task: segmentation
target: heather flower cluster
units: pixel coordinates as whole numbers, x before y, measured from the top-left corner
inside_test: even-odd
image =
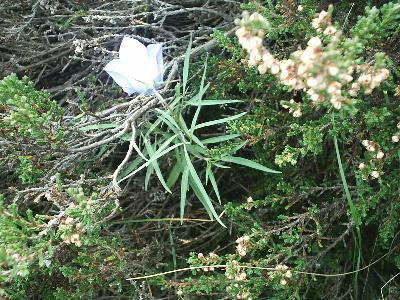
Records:
[[[82,243],[79,232],[82,228],[82,224],[79,222],[75,222],[74,218],[68,216],[68,217],[65,218],[60,222],[59,229],[64,232],[63,237],[65,243],[68,244],[73,244],[77,246],[78,247],[82,246]]]
[[[233,260],[227,264],[225,275],[229,280],[234,280],[235,283],[231,286],[228,286],[227,289],[228,292],[236,294],[236,298],[239,299],[244,299],[251,300],[250,293],[248,289],[243,286],[242,282],[246,280],[247,276],[246,272],[240,268],[239,261]]]
[[[400,139],[400,124],[399,122],[396,126],[398,130],[399,129],[392,137],[391,139],[393,143],[399,143]]]
[[[197,257],[202,265],[211,265],[208,267],[209,266],[201,268],[204,272],[213,271],[215,270],[215,267],[213,265],[220,263],[221,258],[216,254],[212,252],[206,257],[203,253],[198,253]]]
[[[247,249],[249,245],[250,239],[250,237],[246,235],[242,237],[241,237],[236,240],[237,245],[236,248],[239,255],[240,256],[242,257],[246,255],[247,253]]]
[[[368,140],[362,140],[362,144],[364,147],[370,154],[369,156],[370,158],[367,163],[361,162],[358,167],[362,174],[362,179],[367,180],[369,175],[374,179],[378,179],[382,173],[383,161],[385,154],[381,149],[378,143]]]
[[[254,199],[250,196],[249,196],[246,201],[245,208],[245,209],[250,211],[254,206]]]
[[[280,277],[280,283],[281,285],[285,285],[289,282],[287,280],[291,278],[292,276],[292,272],[290,271],[288,266],[283,264],[279,264],[275,267],[275,271],[274,272],[270,272],[269,275],[270,278],[273,279],[279,275]]]
[[[353,59],[343,59],[344,55],[340,45],[342,41],[340,31],[332,25],[331,11],[321,11],[313,21],[312,25],[324,40],[328,41],[325,46],[320,37],[316,36],[310,38],[305,49],[300,49],[292,53],[289,59],[277,60],[263,44],[263,38],[269,25],[262,15],[255,13],[249,16],[247,12],[243,15],[243,19],[238,23],[242,26],[236,32],[240,44],[249,54],[248,66],[257,66],[260,74],[270,73],[277,76],[283,84],[294,90],[306,92],[313,103],[330,102],[335,109],[341,109],[344,103],[351,103],[353,97],[357,97],[360,91],[368,95],[385,80],[389,77],[388,69],[365,65],[356,65]],[[295,103],[293,99],[290,104],[283,104],[295,118],[302,115],[300,103]],[[356,73],[360,73],[358,80],[354,78]]]

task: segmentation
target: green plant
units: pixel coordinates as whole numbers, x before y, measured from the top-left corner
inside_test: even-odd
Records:
[[[27,77],[20,79],[14,74],[6,77],[0,81],[0,136],[2,143],[0,165],[6,170],[17,175],[23,184],[30,184],[39,182],[45,173],[47,163],[51,158],[53,153],[63,147],[64,141],[64,128],[62,125],[63,111],[59,104],[51,99],[49,93],[45,91],[38,91]],[[4,182],[10,179],[4,178]]]
[[[211,218],[215,218],[220,224],[224,226],[214,208],[211,198],[206,190],[205,185],[210,182],[217,199],[221,202],[218,186],[214,173],[217,168],[227,168],[226,163],[237,164],[269,173],[281,173],[263,166],[258,163],[245,158],[234,156],[236,152],[245,146],[246,142],[240,142],[238,134],[224,134],[205,139],[201,138],[198,132],[213,126],[220,126],[238,119],[247,113],[239,114],[201,123],[198,122],[201,109],[205,107],[224,105],[241,102],[236,100],[207,100],[203,99],[210,84],[205,84],[207,63],[205,64],[199,90],[194,96],[188,95],[187,88],[189,69],[189,60],[191,48],[191,42],[186,53],[183,69],[183,77],[182,86],[177,85],[174,99],[170,104],[166,104],[163,98],[154,89],[154,92],[159,99],[160,103],[164,104],[164,109],[155,109],[156,115],[156,121],[149,124],[148,129],[142,136],[143,150],[136,149],[139,155],[120,175],[119,182],[123,181],[147,167],[145,185],[147,189],[151,175],[155,172],[164,189],[170,193],[176,182],[181,178],[180,187],[180,216],[183,220],[188,190],[191,189],[206,209]],[[158,160],[171,152],[174,153],[175,162],[166,181],[163,176]],[[200,172],[196,170],[195,165],[202,165],[205,170],[205,178],[202,183]],[[185,118],[192,108],[196,108],[189,126]]]
[[[0,279],[2,286],[1,293],[12,299],[28,299],[30,293],[36,294],[43,299],[65,299],[65,294],[74,299],[82,299],[94,296],[101,287],[102,283],[106,281],[117,289],[121,288],[123,280],[124,256],[122,241],[116,237],[110,238],[102,235],[102,220],[108,216],[116,208],[112,200],[102,204],[97,194],[86,195],[83,190],[70,189],[65,192],[58,192],[73,199],[68,207],[54,216],[40,215],[34,213],[30,210],[21,210],[15,205],[7,205],[1,204],[0,211]],[[50,284],[42,285],[43,280]]]
[[[14,73],[6,77],[0,81],[0,110],[1,116],[0,129],[2,135],[20,142],[29,139],[39,144],[47,144],[54,146],[63,139],[63,130],[60,124],[62,117],[62,110],[58,103],[50,99],[49,93],[44,91],[37,91],[32,83],[26,76],[20,80]]]

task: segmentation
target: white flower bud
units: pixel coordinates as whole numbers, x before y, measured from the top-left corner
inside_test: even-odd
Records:
[[[336,65],[332,65],[328,67],[328,71],[331,76],[335,76],[339,73],[339,69]]]
[[[275,62],[274,62],[271,67],[271,73],[275,75],[279,73],[279,69],[280,69],[278,64]]]
[[[307,45],[310,46],[310,47],[315,49],[321,47],[322,43],[320,39],[318,38],[320,37],[313,37],[308,41]]]
[[[378,171],[374,170],[376,171],[371,172],[371,176],[376,179],[377,177],[378,179],[380,175]]]
[[[302,113],[300,108],[297,108],[293,113],[293,117],[298,118],[302,116]]]
[[[384,152],[382,151],[378,151],[376,155],[377,160],[378,159],[382,159],[384,156]]]

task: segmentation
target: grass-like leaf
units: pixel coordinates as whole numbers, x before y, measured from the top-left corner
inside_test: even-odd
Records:
[[[188,105],[195,106],[208,106],[219,105],[237,103],[241,103],[244,101],[240,100],[203,100],[201,101],[191,101],[187,102]]]
[[[190,35],[190,39],[189,42],[185,55],[184,59],[183,72],[182,85],[183,89],[183,93],[187,92],[186,91],[186,87],[188,79],[189,68],[191,51],[192,47],[192,35]]]
[[[214,175],[210,167],[208,172],[208,176],[210,180],[212,186],[219,202],[221,205],[221,200],[219,191],[217,183]]]
[[[181,163],[177,162],[172,169],[168,177],[167,182],[167,186],[171,189],[173,188],[179,177],[182,171]]]
[[[191,161],[188,153],[185,146],[184,145],[184,150],[186,161],[187,167],[189,170],[190,175],[194,182],[194,184],[199,191],[200,195],[200,199],[204,201],[203,205],[205,205],[218,222],[224,227],[226,227],[222,222],[219,217],[215,210],[210,198],[209,197]]]
[[[186,166],[182,173],[181,187],[180,194],[180,213],[181,225],[183,222],[183,220],[186,203],[186,199],[188,188],[189,170],[187,166]]]
[[[134,171],[120,180],[118,181],[121,182],[134,175],[140,171],[144,168],[148,167],[152,162],[158,159],[172,150],[182,145],[184,143],[178,143],[158,153],[156,152],[160,150],[159,149],[156,151],[154,156],[150,158],[147,162],[143,164],[138,168]]]
[[[237,138],[241,136],[240,134],[231,134],[229,135],[225,135],[208,138],[201,141],[204,144],[211,144],[218,143],[230,140]]]
[[[232,116],[215,120],[202,123],[195,126],[195,129],[199,129],[202,128],[216,125],[228,122],[239,118],[245,115],[247,113],[245,112]]]
[[[245,166],[251,168],[259,170],[264,172],[271,173],[280,174],[281,172],[266,167],[258,163],[251,160],[240,157],[228,156],[220,158],[223,161],[228,162]]]
[[[153,167],[160,182],[162,184],[166,191],[167,191],[170,193],[172,193],[167,184],[162,174],[159,166],[157,160],[154,160],[148,169],[150,169],[150,167]],[[145,140],[145,147],[150,157],[154,156],[155,155],[155,151],[154,150],[149,142]],[[148,182],[147,183],[148,185]]]

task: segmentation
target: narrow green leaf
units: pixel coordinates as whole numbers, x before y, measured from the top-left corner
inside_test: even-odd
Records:
[[[350,210],[350,211],[354,224],[358,227],[360,223],[359,220],[355,206],[352,200],[352,199],[348,186],[345,176],[338,146],[336,135],[334,135],[334,147],[335,145],[336,156],[339,168],[339,171],[343,186]]]
[[[134,175],[151,164],[153,161],[158,159],[172,150],[182,145],[183,145],[183,143],[179,143],[167,148],[159,153],[157,153],[159,149],[156,152],[154,156],[150,158],[147,162],[141,165],[141,166],[131,173],[127,175],[118,181],[119,182],[121,182]]]
[[[223,161],[241,165],[255,169],[265,172],[270,173],[280,174],[281,172],[266,167],[258,163],[251,160],[240,157],[228,156],[226,157],[222,157],[221,160]]]
[[[215,177],[210,167],[209,175],[210,181],[219,202],[221,205],[221,200],[218,187]]]
[[[244,101],[238,100],[203,100],[201,101],[191,101],[187,102],[188,105],[195,106],[209,106],[218,105],[236,103],[240,103]]]
[[[192,136],[195,129],[196,124],[201,110],[201,106],[198,106],[196,110],[192,120],[190,130]]]
[[[245,115],[247,113],[245,112],[244,112],[237,115],[232,116],[207,122],[199,124],[195,126],[195,129],[198,129],[210,126],[212,126],[228,122],[239,118]]]
[[[200,147],[205,148],[205,147],[199,139],[194,135],[192,133],[187,127],[185,120],[184,120],[182,115],[180,113],[179,118],[179,122],[185,133],[188,137],[189,139],[193,141],[200,146]]]
[[[230,149],[230,153],[233,154],[240,150],[241,149],[247,144],[247,141],[243,141],[232,148]]]
[[[187,144],[186,146],[189,152],[194,155],[198,157],[205,156],[206,156],[207,152],[206,149],[205,149],[200,146],[191,144]]]
[[[186,165],[182,174],[181,186],[180,195],[180,213],[181,225],[183,222],[183,220],[186,203],[186,199],[188,188],[189,169],[188,169]]]
[[[172,169],[168,177],[167,182],[167,186],[171,189],[173,188],[180,175],[181,171],[182,173],[181,164],[178,162],[177,162]]]
[[[201,100],[205,92],[208,88],[208,85],[205,89],[204,86],[206,75],[208,60],[208,54],[207,54],[204,65],[203,73],[200,85],[200,89],[199,93],[200,95],[199,100]]]
[[[202,198],[203,199],[206,206],[207,207],[208,207],[212,214],[219,223],[224,227],[226,227],[222,222],[219,217],[215,210],[210,198],[209,197],[199,177],[198,176],[196,171],[191,161],[185,146],[184,145],[184,150],[185,154],[186,162],[190,174],[197,188],[198,188]]]
[[[153,167],[160,182],[162,184],[166,191],[167,191],[170,193],[172,193],[165,181],[159,166],[157,160],[154,160],[150,166],[147,168]],[[155,155],[154,149],[153,148],[149,142],[145,140],[145,146],[150,158]]]
[[[160,114],[158,117],[161,118],[164,123],[167,124],[170,129],[174,132],[178,134],[181,130],[180,131],[179,126],[176,122],[169,114],[162,110],[156,108],[155,111]]]
[[[175,87],[175,99],[180,98],[181,98],[181,86],[179,82],[178,81]]]
[[[219,168],[226,169],[230,169],[230,167],[228,166],[223,165],[215,162],[213,162],[213,165]]]
[[[198,94],[197,94],[195,98],[197,103],[202,101],[202,98],[205,92],[208,88],[209,84],[207,85],[205,89],[204,88],[204,84],[206,73],[207,64],[207,60],[206,58],[204,69],[200,86],[200,90]],[[199,105],[196,110],[191,123],[190,131],[192,136],[194,136],[193,133],[194,132],[201,109],[201,106]]]
[[[211,220],[214,220],[214,216],[206,200],[205,200],[203,195],[200,191],[198,187],[189,173],[189,185],[190,187],[193,191],[198,200],[199,200],[205,209]]]
[[[190,38],[189,42],[185,55],[184,59],[183,72],[183,79],[182,83],[183,89],[183,93],[187,92],[186,91],[186,87],[188,79],[189,68],[191,51],[192,47],[192,36],[190,33]]]
[[[122,178],[126,176],[130,173],[134,171],[140,164],[143,160],[140,156],[135,159],[120,173],[119,177]]]
[[[224,135],[208,138],[200,141],[204,144],[211,144],[218,143],[230,140],[237,138],[241,136],[240,134],[232,134],[228,135]]]
[[[153,164],[150,164],[147,168],[145,178],[145,189],[147,192],[148,188],[149,182],[151,178],[152,173],[153,175],[154,169]]]
[[[157,150],[156,153],[157,154],[165,149],[177,136],[176,134],[172,136],[163,142]]]
[[[155,130],[159,128],[157,127],[161,124],[162,120],[158,118],[158,119],[155,120],[153,124],[151,124],[150,128],[148,130],[145,135],[145,137],[151,136],[149,135]]]

